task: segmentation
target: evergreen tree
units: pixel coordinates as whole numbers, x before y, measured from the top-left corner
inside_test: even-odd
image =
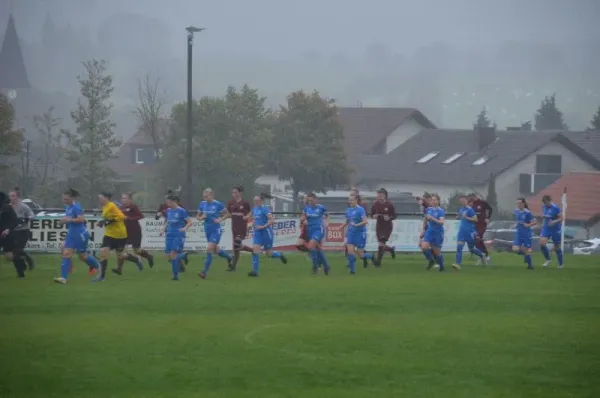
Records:
[[[597,111],[593,117],[591,121],[591,125],[590,130],[600,132],[600,106],[599,106]]]
[[[85,205],[90,206],[95,204],[95,196],[102,190],[111,188],[112,184],[111,180],[115,175],[114,171],[108,166],[108,161],[114,157],[115,149],[119,147],[121,143],[113,131],[115,125],[111,120],[111,112],[113,105],[110,100],[113,89],[111,76],[107,75],[105,61],[92,60],[83,63],[85,70],[85,76],[78,76],[81,95],[78,101],[77,109],[70,114],[76,126],[75,132],[63,131],[69,145],[67,152],[67,159],[74,163],[73,169],[76,173],[72,181],[82,194],[82,198],[86,201]]]
[[[475,123],[474,126],[475,129],[482,128],[488,128],[492,126],[492,122],[489,120],[486,107],[484,107],[478,115]]]
[[[557,107],[555,93],[551,96],[546,96],[542,102],[540,107],[535,114],[535,129],[539,131],[550,130],[567,130],[568,128],[564,121],[562,112]]]

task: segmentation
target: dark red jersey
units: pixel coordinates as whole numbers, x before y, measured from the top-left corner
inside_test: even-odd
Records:
[[[232,199],[227,203],[227,209],[231,216],[232,231],[235,236],[241,236],[245,238],[247,231],[248,221],[243,218],[251,212],[251,206],[247,201],[243,200],[239,201],[239,202]]]
[[[161,216],[164,217],[166,216],[166,212],[168,208],[168,206],[164,203],[160,205],[156,213],[155,219],[156,217],[157,221]],[[160,212],[160,217],[159,215]]]
[[[142,233],[139,221],[144,217],[136,204],[132,204],[128,206],[121,205],[121,210],[126,218],[124,222],[126,227],[127,233],[129,239],[135,239],[141,236]]]
[[[478,199],[474,201],[472,206],[475,211],[477,218],[476,226],[479,228],[485,228],[487,225],[486,220],[490,219],[493,211],[490,205],[485,201],[481,199]]]
[[[387,228],[392,229],[393,224],[393,220],[396,219],[396,214],[394,204],[386,200],[383,202],[375,201],[371,208],[371,215],[376,221],[377,228]]]

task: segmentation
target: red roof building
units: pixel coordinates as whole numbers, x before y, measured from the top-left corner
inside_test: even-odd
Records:
[[[567,221],[577,221],[588,228],[597,229],[592,227],[600,222],[600,172],[571,172],[564,175],[552,184],[527,200],[531,211],[536,215],[540,215],[542,205],[541,200],[544,195],[549,195],[555,203],[560,205],[561,201],[561,197],[565,189],[567,190],[567,206],[566,217]]]

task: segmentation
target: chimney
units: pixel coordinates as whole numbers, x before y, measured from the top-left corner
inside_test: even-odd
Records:
[[[476,125],[475,130],[478,144],[478,148],[480,151],[486,148],[495,142],[496,138],[496,126],[488,127],[477,127]]]

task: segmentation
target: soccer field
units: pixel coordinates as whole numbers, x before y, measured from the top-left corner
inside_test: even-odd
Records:
[[[191,255],[188,270],[177,283],[170,280],[170,265],[161,258],[155,268],[138,272],[133,264],[127,264],[124,276],[108,275],[105,283],[92,284],[82,263],[75,260],[75,270],[68,285],[54,285],[51,279],[59,273],[59,256],[36,256],[38,267],[23,280],[17,280],[12,265],[3,260],[0,264],[0,398],[189,397],[328,397],[529,397],[600,397],[600,265],[594,257],[566,257],[566,269],[541,269],[541,256],[535,256],[536,271],[527,271],[520,257],[507,254],[494,257],[494,265],[483,269],[467,262],[462,272],[425,272],[421,255],[399,255],[396,260],[386,257],[382,268],[359,269],[356,276],[347,275],[342,255],[330,256],[333,267],[332,276],[311,276],[308,258],[292,254],[288,265],[263,258],[260,278],[247,278],[250,257],[243,257],[237,273],[227,274],[225,262],[217,258],[207,280],[197,278],[204,255]]]

